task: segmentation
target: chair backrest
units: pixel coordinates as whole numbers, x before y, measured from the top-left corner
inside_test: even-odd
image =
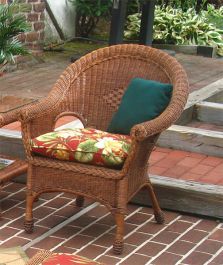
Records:
[[[182,72],[182,68],[176,60],[167,54],[159,50],[147,46],[131,44],[123,44],[100,49],[93,52],[83,57],[67,68],[58,81],[55,88],[63,90],[64,98],[63,103],[64,109],[72,111],[79,111],[87,120],[87,125],[93,127],[104,130],[106,129],[115,111],[117,110],[124,92],[132,78],[137,77],[159,81],[165,83],[170,83],[174,84],[174,77],[178,72]],[[174,90],[178,89],[174,85]]]

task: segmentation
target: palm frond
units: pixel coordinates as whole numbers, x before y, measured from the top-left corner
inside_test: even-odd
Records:
[[[5,59],[9,61],[14,61],[13,56],[16,55],[24,55],[28,54],[28,50],[24,48],[23,44],[17,39],[13,39],[12,41],[8,42],[6,46],[5,47]]]
[[[14,62],[13,56],[15,55],[19,55],[28,54],[27,49],[24,48],[22,43],[16,37],[20,34],[29,31],[30,27],[26,20],[25,16],[16,13],[17,7],[16,9],[17,2],[14,3],[9,5],[7,4],[0,4],[0,64],[6,60],[10,62]]]

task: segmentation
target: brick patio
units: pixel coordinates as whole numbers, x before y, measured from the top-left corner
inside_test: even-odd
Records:
[[[33,256],[39,249],[47,249],[60,252],[75,253],[103,262],[109,265],[115,264],[142,265],[140,264],[167,265],[177,264],[186,265],[201,265],[205,264],[216,265],[221,265],[223,260],[223,225],[220,221],[206,219],[199,217],[183,215],[178,213],[166,211],[166,225],[159,225],[154,222],[151,208],[129,205],[129,212],[126,218],[125,247],[124,253],[120,256],[114,256],[111,250],[114,231],[114,223],[113,219],[104,206],[88,201],[83,209],[78,209],[74,204],[75,198],[68,194],[59,193],[45,194],[36,202],[34,207],[35,229],[34,233],[30,235],[23,232],[23,227],[25,200],[25,185],[17,183],[9,183],[3,190],[0,195],[2,207],[2,218],[0,221],[0,247],[7,247],[22,246],[29,257]]]
[[[223,185],[223,178],[222,174],[223,170],[223,159],[218,157],[209,156],[201,154],[183,151],[164,148],[156,148],[153,152],[150,158],[150,173],[156,175],[160,175],[164,176],[178,179],[194,181],[211,184],[218,185]]]

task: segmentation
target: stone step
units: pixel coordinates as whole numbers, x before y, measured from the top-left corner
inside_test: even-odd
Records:
[[[195,120],[194,120],[186,125],[188,126],[186,127],[190,127],[203,129],[212,131],[223,132],[223,122],[222,125],[218,125],[211,123],[203,122]]]
[[[195,117],[198,121],[201,121],[218,125],[223,125],[223,103],[219,103],[203,101],[201,102],[196,104],[195,107],[194,111]]]
[[[183,212],[200,214],[201,215],[223,219],[223,186],[212,185],[190,181],[181,180],[169,178],[168,177],[151,175],[150,178],[153,185],[155,189],[161,208],[166,209]],[[132,200],[132,202],[142,205],[148,205],[148,202],[151,206],[151,201],[148,195],[148,190],[141,190]]]
[[[190,94],[187,104],[183,113],[177,123],[179,125],[174,125],[172,126],[162,133],[158,141],[158,145],[161,147],[171,148],[214,156],[223,157],[223,79],[222,79]]]
[[[188,151],[198,153],[214,156],[223,157],[223,132],[207,130],[203,129],[177,125],[174,125],[161,134],[158,141],[158,146],[163,147],[175,149]]]
[[[202,88],[191,93],[190,94],[186,105],[184,111],[181,116],[177,122],[178,125],[185,125],[191,121],[195,115],[195,105],[200,103],[203,101],[205,101],[217,103],[223,103],[223,78],[219,80]]]

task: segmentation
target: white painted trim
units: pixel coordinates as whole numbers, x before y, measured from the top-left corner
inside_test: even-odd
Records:
[[[191,93],[190,94],[188,98],[187,105],[186,103],[185,109],[187,109],[191,107],[197,103],[202,101],[220,92],[223,92],[223,78],[218,80],[217,81],[210,84],[202,88]]]

